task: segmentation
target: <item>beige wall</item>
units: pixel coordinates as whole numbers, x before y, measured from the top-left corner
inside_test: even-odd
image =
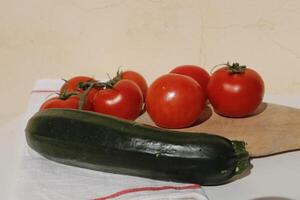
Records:
[[[25,110],[31,89],[36,80],[42,78],[67,78],[78,74],[91,75],[99,78],[116,72],[118,65],[127,66],[142,73],[149,82],[162,73],[167,73],[172,67],[182,64],[195,64],[203,66],[208,70],[214,65],[228,61],[238,61],[254,68],[264,77],[267,93],[300,95],[300,1],[276,0],[253,0],[249,1],[233,0],[215,0],[211,1],[193,0],[37,0],[20,1],[16,0],[0,0],[0,67],[1,77],[0,88],[2,92],[0,120],[0,124],[17,115]]]

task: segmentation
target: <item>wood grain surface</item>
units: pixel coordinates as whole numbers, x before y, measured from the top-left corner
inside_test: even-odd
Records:
[[[202,132],[219,135],[234,140],[241,140],[246,142],[246,148],[249,152],[251,157],[258,157],[276,154],[289,151],[298,150],[300,149],[300,109],[279,105],[267,103],[262,103],[253,116],[242,118],[229,118],[221,116],[215,113],[211,107],[207,106],[197,123],[192,127],[181,129],[176,129],[179,131],[184,131],[195,132],[195,134]],[[136,121],[147,124],[155,125],[146,112]]]

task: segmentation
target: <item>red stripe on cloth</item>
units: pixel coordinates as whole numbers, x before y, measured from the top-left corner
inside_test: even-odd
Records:
[[[102,197],[94,199],[95,200],[106,200],[115,198],[126,194],[138,192],[149,191],[155,191],[168,190],[172,189],[173,190],[180,190],[193,189],[197,189],[201,187],[200,185],[196,184],[191,184],[193,185],[175,186],[167,186],[153,187],[149,187],[133,188],[122,190],[118,192]]]
[[[58,90],[32,90],[31,93],[57,93],[61,91]]]

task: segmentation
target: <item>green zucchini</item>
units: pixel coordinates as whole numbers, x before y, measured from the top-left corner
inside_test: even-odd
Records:
[[[231,141],[227,139],[216,135],[201,133],[180,132],[158,128],[134,122],[86,111],[61,109],[50,109],[37,112],[29,121],[26,128],[26,137],[28,145],[33,149],[48,159],[61,163],[90,169],[114,173],[131,175],[155,179],[180,182],[195,183],[203,185],[216,185],[226,183],[235,175],[240,173],[250,166],[249,155],[245,148],[245,143],[240,141]]]

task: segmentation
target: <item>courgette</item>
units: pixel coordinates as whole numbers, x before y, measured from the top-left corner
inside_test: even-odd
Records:
[[[216,135],[201,133],[180,132],[158,128],[130,121],[120,119],[109,116],[86,111],[61,109],[50,109],[37,112],[29,121],[26,128],[26,137],[28,145],[43,156],[51,160],[61,163],[100,171],[144,177],[154,179],[182,182],[195,183],[203,185],[216,185],[225,183],[235,175],[240,173],[249,167],[249,155],[245,148],[245,143],[241,141],[233,141]]]

